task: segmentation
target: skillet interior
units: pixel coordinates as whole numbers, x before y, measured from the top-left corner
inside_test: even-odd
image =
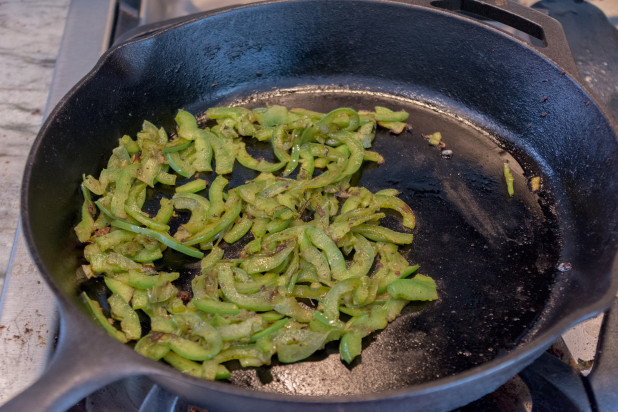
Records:
[[[32,152],[24,182],[24,227],[35,258],[64,300],[75,301],[78,279],[73,276],[79,259],[71,229],[77,220],[79,175],[98,172],[122,133],[135,134],[144,118],[170,128],[175,109],[182,107],[195,112],[215,104],[247,101],[253,105],[267,101],[322,110],[342,105],[365,109],[379,103],[410,110],[413,132],[399,137],[378,136],[375,148],[387,157],[386,165],[364,171],[361,183],[371,189],[397,185],[419,217],[410,260],[421,264],[422,270],[437,279],[441,298],[436,304],[411,305],[404,316],[373,339],[360,361],[348,370],[333,356],[318,356],[314,362],[235,374],[237,384],[303,394],[343,394],[408,386],[460,372],[485,362],[520,343],[574,321],[612,288],[616,199],[607,199],[605,193],[615,193],[616,172],[612,166],[617,151],[614,132],[600,110],[578,86],[548,61],[493,31],[440,13],[388,2],[335,2],[327,4],[308,1],[243,8],[176,28],[121,47],[107,54],[102,64],[63,101],[46,122]],[[544,189],[541,197],[528,193],[522,173],[516,175],[516,197],[507,199],[502,177],[502,160],[509,156],[476,129],[410,102],[406,99],[427,102],[478,125],[498,138],[522,165],[526,176],[543,175]],[[441,129],[455,157],[445,161],[419,135]],[[269,94],[275,89],[305,87],[310,93]],[[561,274],[554,267],[562,260],[572,262],[574,269]],[[435,27],[448,27],[439,35],[435,35]],[[359,31],[358,21],[368,22]]]
[[[415,303],[408,306],[398,321],[365,341],[366,351],[348,368],[340,361],[337,342],[330,343],[326,351],[315,355],[307,362],[235,371],[231,380],[236,384],[262,390],[310,395],[360,394],[410,386],[457,373],[488,361],[517,345],[547,301],[558,256],[557,228],[552,213],[539,204],[539,197],[530,193],[521,168],[509,154],[482,132],[453,118],[402,99],[370,93],[301,89],[264,94],[222,103],[247,105],[281,104],[291,107],[303,107],[326,112],[340,106],[372,107],[376,105],[406,109],[411,115],[413,129],[396,136],[383,131],[378,132],[373,148],[386,157],[383,165],[368,164],[355,177],[356,184],[374,191],[394,187],[402,192],[401,198],[413,207],[418,220],[413,247],[403,249],[410,262],[420,264],[422,272],[437,279],[441,299],[435,303]],[[182,276],[176,283],[179,287],[190,288],[190,281],[199,271],[199,267],[183,256],[168,249],[162,267],[166,270],[181,270]],[[443,159],[439,149],[428,145],[422,135],[441,130],[448,147],[455,155],[450,159]],[[516,178],[517,196],[508,198],[502,164],[508,160]],[[82,286],[105,307],[108,295],[101,280]],[[229,185],[233,187],[255,177],[257,173],[237,165]],[[405,231],[393,213],[383,224],[396,230]],[[248,148],[256,156],[272,156],[272,150],[261,151],[255,143]],[[227,257],[238,257],[236,247],[223,244]],[[213,180],[213,173],[202,173],[204,179]]]

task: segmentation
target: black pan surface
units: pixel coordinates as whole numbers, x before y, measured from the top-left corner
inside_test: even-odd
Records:
[[[237,9],[169,28],[116,47],[59,105],[44,126],[33,148],[24,180],[23,213],[24,229],[35,259],[65,308],[76,311],[78,293],[84,286],[74,274],[80,254],[71,228],[77,221],[80,200],[77,194],[81,173],[98,174],[121,135],[137,133],[144,118],[172,130],[174,113],[179,107],[198,113],[213,105],[241,104],[253,107],[266,104],[282,104],[324,111],[341,106],[363,109],[379,105],[410,111],[411,130],[396,136],[379,131],[373,147],[387,159],[383,165],[364,167],[357,182],[373,190],[396,186],[417,215],[414,244],[406,251],[411,262],[421,264],[421,271],[437,280],[440,299],[434,303],[412,303],[395,322],[367,339],[363,355],[347,368],[339,360],[334,345],[303,363],[233,371],[232,385],[198,381],[164,367],[155,379],[185,396],[219,407],[271,407],[283,401],[302,402],[304,398],[263,395],[237,388],[306,396],[329,405],[388,397],[406,402],[430,399],[439,409],[492,390],[526,365],[569,325],[602,309],[615,292],[616,216],[617,146],[614,128],[591,97],[568,75],[541,55],[497,31],[464,18],[404,2],[344,1],[308,1],[272,3]],[[421,136],[439,130],[453,156],[447,160]],[[508,197],[503,174],[503,162],[508,161],[515,176],[515,196]],[[540,175],[543,186],[539,193],[530,192],[527,179]],[[456,393],[457,400],[436,399],[443,393]],[[242,181],[247,177],[241,173],[231,181]]]

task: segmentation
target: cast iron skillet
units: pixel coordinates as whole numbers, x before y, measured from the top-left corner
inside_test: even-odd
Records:
[[[266,410],[274,408],[349,410],[448,410],[494,390],[536,358],[568,327],[607,308],[616,291],[617,142],[614,126],[591,96],[578,83],[562,32],[556,21],[523,7],[501,1],[499,6],[473,1],[432,5],[424,1],[300,1],[269,2],[199,15],[119,45],[105,54],[95,68],[62,100],[44,124],[28,159],[22,190],[22,220],[26,239],[35,261],[59,301],[62,323],[58,349],[44,376],[27,391],[8,403],[4,410],[62,410],[100,386],[132,374],[147,374],[157,383],[211,410]],[[84,288],[96,296],[97,290],[75,275],[80,251],[72,231],[81,202],[78,189],[81,173],[98,173],[122,134],[136,134],[145,118],[172,130],[175,111],[181,107],[197,113],[214,104],[264,105],[276,103],[325,111],[341,105],[367,109],[377,104],[410,111],[412,130],[397,136],[379,133],[373,146],[387,158],[383,166],[365,168],[357,179],[372,190],[396,186],[417,214],[418,225],[408,258],[437,280],[440,298],[436,303],[411,304],[393,324],[368,339],[362,357],[347,368],[338,360],[336,345],[302,363],[233,371],[232,384],[199,380],[142,357],[111,338],[88,319],[77,297]],[[546,45],[532,47],[456,11],[472,11],[504,21],[540,39]],[[440,130],[454,157],[445,160],[423,140],[422,134]],[[515,174],[515,196],[508,198],[501,165],[508,159]],[[542,177],[542,189],[538,194],[528,191],[527,178]],[[233,175],[232,186],[247,175]]]

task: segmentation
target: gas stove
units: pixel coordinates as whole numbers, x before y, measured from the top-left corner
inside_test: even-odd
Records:
[[[618,401],[618,304],[614,303],[601,329],[602,315],[576,326],[567,332],[538,360],[494,392],[458,410],[463,411],[562,411],[617,410]],[[47,108],[47,114],[67,91],[93,67],[101,53],[117,42],[128,37],[142,26],[201,11],[252,1],[248,0],[109,0],[73,0],[70,7]],[[53,351],[58,328],[58,316],[53,296],[38,274],[18,228],[7,276],[0,300],[0,324],[3,329],[0,345],[3,361],[0,365],[0,391],[15,394],[25,388],[40,375]],[[599,9],[588,3],[566,0],[545,0],[532,6],[550,15],[562,23],[582,80],[592,93],[618,118],[618,32]],[[70,411],[201,411],[200,405],[193,405],[155,385],[148,378],[138,377],[121,380],[92,394],[73,407]],[[525,41],[535,41],[499,23],[484,21]],[[465,0],[457,0],[440,3],[460,3]],[[529,0],[521,0],[525,5],[532,5]],[[23,306],[24,301],[32,302],[27,308]]]

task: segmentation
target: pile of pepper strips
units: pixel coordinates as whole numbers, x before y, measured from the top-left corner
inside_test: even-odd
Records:
[[[281,363],[303,360],[332,341],[339,340],[340,357],[349,363],[362,352],[362,338],[392,322],[410,300],[437,300],[435,281],[418,273],[398,251],[398,245],[412,243],[412,234],[379,226],[387,208],[400,213],[403,227],[414,229],[415,219],[411,208],[397,197],[397,190],[388,188],[372,193],[364,187],[351,187],[350,180],[364,161],[383,162],[382,156],[370,150],[377,125],[401,134],[409,114],[378,107],[371,113],[341,107],[326,114],[306,110],[273,106],[251,110],[240,107],[217,107],[206,110],[207,127],[199,127],[194,115],[179,109],[175,134],[170,137],[165,130],[145,121],[135,140],[125,134],[98,178],[84,175],[82,219],[74,229],[80,241],[85,243],[83,272],[89,277],[103,277],[110,295],[103,307],[83,293],[82,297],[96,319],[113,336],[123,342],[136,341],[134,350],[147,357],[165,362],[188,374],[209,379],[225,379],[231,375],[225,363],[236,359],[242,367],[268,365],[275,354]],[[201,260],[201,274],[191,279],[192,292],[179,290],[174,284],[180,273],[159,271],[154,268],[166,247]],[[226,191],[228,180],[223,176],[232,173],[235,162],[261,173],[254,179]],[[244,139],[271,142],[276,162],[253,158],[246,150]],[[157,213],[152,216],[142,210],[148,193],[173,186],[173,196],[160,196]],[[239,256],[226,256],[226,244],[246,242]],[[191,216],[179,225],[173,222],[182,214]],[[149,322],[140,322],[139,310],[148,316]],[[216,176],[208,188],[205,176]]]

